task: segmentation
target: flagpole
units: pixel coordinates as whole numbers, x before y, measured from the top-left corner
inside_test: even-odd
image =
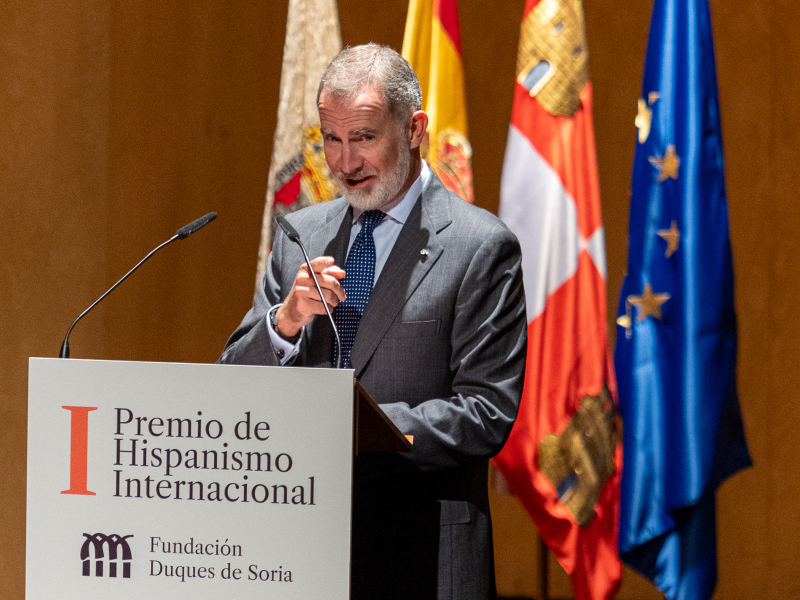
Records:
[[[549,549],[543,538],[539,535],[538,580],[539,585],[538,598],[540,600],[549,600]]]

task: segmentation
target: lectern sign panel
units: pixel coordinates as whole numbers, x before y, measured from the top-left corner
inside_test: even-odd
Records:
[[[343,599],[349,597],[350,514],[352,475],[353,373],[349,370],[308,369],[50,359],[30,359],[29,374],[26,600],[205,598]]]

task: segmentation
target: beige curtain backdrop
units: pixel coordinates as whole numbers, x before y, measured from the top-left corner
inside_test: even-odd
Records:
[[[287,0],[266,2],[62,0],[56,3],[10,0],[0,3],[0,475],[0,597],[16,600],[24,597],[26,406],[28,356],[54,356],[71,321],[148,251],[190,220],[214,209],[220,218],[198,235],[167,248],[74,329],[71,354],[80,358],[212,362],[250,304],[278,100]],[[800,469],[795,434],[800,424],[800,327],[797,308],[800,287],[795,255],[800,245],[800,130],[799,105],[800,5],[783,0],[712,0],[740,331],[739,391],[754,467],[724,484],[719,495],[719,581],[716,599],[757,598],[767,600],[797,597],[800,586]],[[652,2],[594,0],[585,4],[602,200],[608,247],[610,310],[614,311],[626,261],[628,194],[636,131],[633,126]],[[516,50],[523,0],[460,0],[461,25],[476,204],[495,212],[511,104]],[[536,588],[536,531],[512,497],[493,496],[498,584],[501,595],[534,595]],[[407,5],[404,0],[339,0],[342,39],[347,46],[374,40],[400,49]],[[642,579],[626,571],[620,599],[660,598],[660,594]],[[551,595],[570,597],[568,579],[551,560]]]

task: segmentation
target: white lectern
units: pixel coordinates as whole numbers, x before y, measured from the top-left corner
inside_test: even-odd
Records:
[[[356,382],[351,370],[314,369],[50,359],[30,359],[29,374],[26,600],[205,598],[343,599],[349,597],[352,458],[355,451],[406,451],[411,447]]]

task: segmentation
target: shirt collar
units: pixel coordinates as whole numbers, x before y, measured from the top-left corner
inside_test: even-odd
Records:
[[[423,158],[422,163],[421,173],[404,194],[382,210],[392,219],[400,224],[404,224],[422,191],[428,184],[431,178],[431,170]],[[364,211],[353,207],[353,223],[356,222]]]

